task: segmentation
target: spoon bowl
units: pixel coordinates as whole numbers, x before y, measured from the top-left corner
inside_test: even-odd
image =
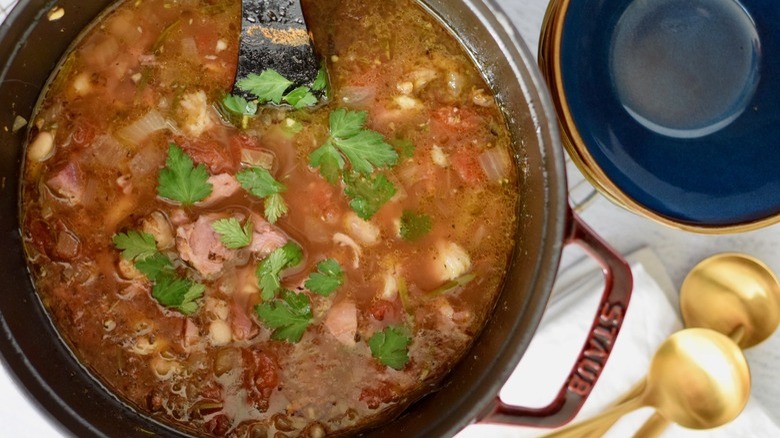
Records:
[[[682,330],[673,334],[663,342],[653,357],[646,381],[639,396],[611,408],[596,417],[552,433],[546,437],[580,437],[607,424],[611,424],[623,415],[641,407],[654,407],[663,418],[691,429],[707,429],[717,427],[732,420],[741,413],[749,398],[751,382],[748,364],[739,346],[727,336],[709,329],[693,328]]]
[[[723,253],[707,258],[695,266],[686,277],[681,287],[680,296],[680,307],[686,327],[698,327],[709,328],[732,337],[743,349],[751,347],[765,340],[775,332],[780,322],[780,285],[777,278],[765,264],[754,258],[743,254],[733,253]]]

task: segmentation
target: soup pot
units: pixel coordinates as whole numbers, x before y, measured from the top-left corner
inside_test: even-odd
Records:
[[[581,407],[601,373],[619,331],[630,296],[632,281],[629,266],[575,216],[567,201],[564,159],[552,107],[531,55],[508,20],[492,0],[421,0],[421,4],[452,30],[479,65],[505,113],[514,142],[520,182],[519,222],[510,267],[492,317],[465,357],[446,375],[438,390],[413,404],[391,424],[364,432],[364,436],[450,436],[474,421],[552,427],[569,421]],[[49,0],[23,0],[0,27],[0,224],[0,255],[0,352],[15,380],[26,389],[32,400],[68,431],[78,436],[181,436],[179,432],[139,413],[112,394],[75,359],[53,325],[36,294],[26,268],[18,222],[20,170],[25,131],[12,129],[18,116],[29,119],[48,78],[71,43],[112,0],[59,0],[55,5],[64,9],[65,15],[53,21],[46,16],[55,3]],[[552,404],[541,410],[505,405],[497,395],[530,343],[550,295],[564,245],[575,243],[584,247],[604,267],[606,287],[586,342],[571,373]]]

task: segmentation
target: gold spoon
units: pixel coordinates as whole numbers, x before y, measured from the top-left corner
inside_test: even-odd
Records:
[[[654,407],[662,416],[690,429],[707,429],[719,426],[733,420],[742,410],[747,402],[750,391],[750,372],[742,350],[728,337],[712,330],[700,328],[692,328],[678,331],[665,340],[654,355],[640,396],[613,407],[598,416],[547,435],[547,438],[580,437],[585,433],[599,427],[606,422],[612,422],[627,413],[644,406]]]
[[[700,327],[709,328],[728,335],[744,349],[757,345],[773,334],[780,323],[780,286],[776,277],[766,265],[753,257],[735,253],[726,253],[713,256],[699,263],[688,275],[682,285],[680,295],[680,307],[686,327]],[[669,424],[669,420],[655,412],[636,433],[635,437],[653,438],[659,436]]]

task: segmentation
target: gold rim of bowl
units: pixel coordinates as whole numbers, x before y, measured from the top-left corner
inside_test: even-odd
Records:
[[[558,118],[562,142],[571,159],[591,184],[608,200],[627,210],[669,227],[680,230],[708,234],[725,234],[751,231],[780,222],[780,215],[774,215],[756,221],[727,225],[701,225],[679,222],[645,207],[626,194],[609,178],[590,153],[574,121],[563,86],[561,66],[561,46],[565,16],[571,0],[552,0],[549,4],[542,25],[538,55],[538,63],[543,76],[548,85]]]

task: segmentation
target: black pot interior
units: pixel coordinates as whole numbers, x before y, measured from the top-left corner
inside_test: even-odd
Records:
[[[513,262],[492,318],[465,358],[448,374],[440,390],[416,403],[389,426],[365,432],[372,436],[452,436],[490,406],[530,342],[550,293],[561,250],[566,212],[564,166],[553,115],[532,57],[505,19],[497,19],[497,6],[477,0],[428,0],[421,2],[455,32],[483,70],[505,111],[515,143],[522,188],[517,239]],[[33,0],[21,2],[0,27],[0,213],[0,233],[4,249],[0,254],[0,352],[13,376],[39,406],[75,436],[180,436],[178,432],[137,413],[111,394],[75,360],[46,315],[28,276],[19,233],[19,172],[26,129],[13,133],[11,128],[17,115],[29,119],[47,79],[73,40],[112,0],[68,0],[54,1]],[[46,12],[56,5],[65,9],[64,18],[53,22],[46,20]]]

